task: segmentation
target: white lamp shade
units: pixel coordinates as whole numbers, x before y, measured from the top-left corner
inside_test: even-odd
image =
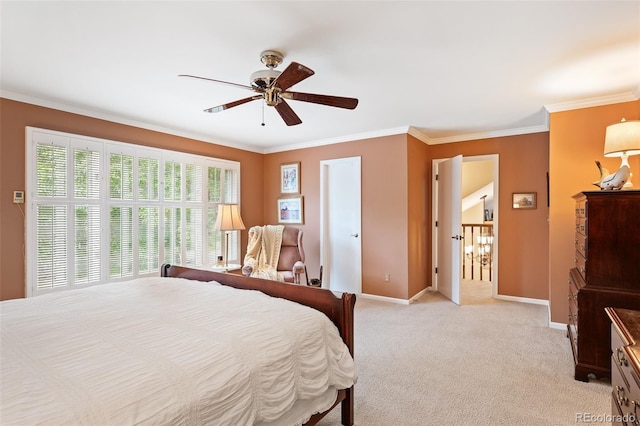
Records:
[[[218,207],[217,217],[214,226],[214,230],[224,231],[237,230],[244,230],[245,226],[240,215],[237,204],[220,204]]]
[[[625,121],[624,118],[621,122],[607,126],[606,130],[604,150],[604,157],[622,157],[625,155],[631,156],[640,154],[640,120]]]

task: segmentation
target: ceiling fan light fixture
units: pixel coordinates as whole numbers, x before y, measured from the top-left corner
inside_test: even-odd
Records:
[[[281,101],[280,94],[281,94],[281,90],[277,87],[269,87],[264,93],[264,97],[265,101],[268,106],[274,106],[278,105]]]
[[[251,74],[251,85],[252,87],[261,91],[265,90],[281,73],[281,72],[274,69],[266,69],[257,71]]]

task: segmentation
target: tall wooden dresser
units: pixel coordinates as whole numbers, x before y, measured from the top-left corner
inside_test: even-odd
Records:
[[[610,322],[605,312],[605,307],[614,307],[640,310],[640,190],[623,190],[619,191],[585,191],[574,196],[576,204],[575,257],[575,267],[569,271],[569,321],[567,327],[575,364],[575,380],[588,381],[589,373],[601,378],[611,378],[610,355]]]

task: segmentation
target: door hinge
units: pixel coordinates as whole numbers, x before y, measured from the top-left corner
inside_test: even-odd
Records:
[[[438,273],[438,269],[436,266],[435,271],[436,275]]]
[[[435,227],[438,227],[438,221],[435,221]]]
[[[439,176],[437,173],[435,176],[435,180],[438,181],[439,180]]]

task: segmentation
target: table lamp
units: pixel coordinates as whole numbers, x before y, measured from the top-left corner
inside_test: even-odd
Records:
[[[633,120],[627,121],[623,118],[621,122],[607,126],[605,138],[604,153],[604,157],[621,157],[621,167],[625,166],[629,167],[628,158],[630,156],[640,154],[640,120]],[[624,186],[631,186],[631,175]]]
[[[245,226],[240,215],[237,204],[219,204],[218,209],[214,230],[219,231],[225,231],[225,267],[229,267],[228,266],[229,231],[244,230]]]

